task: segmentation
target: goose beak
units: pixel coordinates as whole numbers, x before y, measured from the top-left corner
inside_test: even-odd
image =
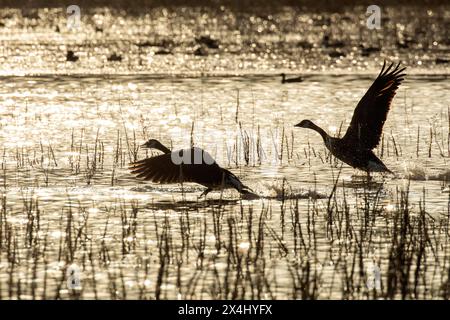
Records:
[[[304,120],[299,123],[295,125],[295,127],[310,128],[311,128],[311,122],[307,120]]]

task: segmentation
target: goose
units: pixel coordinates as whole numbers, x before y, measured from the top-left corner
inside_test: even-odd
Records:
[[[207,49],[203,46],[200,46],[196,47],[196,48],[193,53],[196,56],[207,56],[208,54],[208,53]]]
[[[359,48],[361,51],[361,55],[365,57],[367,57],[371,55],[371,54],[378,53],[381,51],[381,48],[377,46],[364,46],[362,43],[361,45],[360,43]]]
[[[66,61],[73,62],[75,62],[79,60],[79,57],[75,55],[74,51],[70,50],[68,50],[66,54]]]
[[[210,37],[211,36],[200,36],[199,38],[195,38],[195,40],[198,44],[202,45],[200,44],[206,45],[208,48],[213,49],[218,49],[219,47],[219,41]]]
[[[365,171],[370,179],[370,172],[383,172],[393,174],[377,156],[372,151],[379,143],[384,123],[385,123],[390,106],[397,89],[403,80],[405,75],[403,72],[407,67],[400,68],[400,63],[395,66],[392,62],[386,69],[386,61],[385,61],[380,73],[356,107],[350,125],[342,138],[331,137],[321,128],[309,120],[304,120],[294,126],[311,129],[319,133],[323,139],[326,147],[336,158],[353,167]]]
[[[114,53],[112,54],[106,58],[108,62],[112,62],[116,61],[118,62],[122,61],[122,56],[117,54],[118,53]]]
[[[286,78],[286,74],[284,73],[281,74],[282,79],[281,82],[282,84],[286,83],[290,83],[301,82],[303,81],[303,78],[299,76],[300,77],[290,78]]]
[[[172,151],[156,139],[150,139],[140,147],[160,150],[163,154],[130,163],[129,168],[136,177],[158,183],[176,183],[193,182],[205,186],[207,189],[203,191],[200,197],[205,196],[211,191],[229,188],[233,188],[242,194],[252,194],[251,189],[246,186],[230,171],[220,167],[210,155],[202,149],[196,147],[176,151]]]
[[[329,34],[325,34],[322,39],[322,46],[326,48],[341,48],[345,47],[345,43],[342,41],[332,41]]]

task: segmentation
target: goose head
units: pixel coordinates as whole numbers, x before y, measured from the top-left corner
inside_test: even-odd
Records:
[[[304,120],[303,120],[294,127],[299,127],[311,129],[317,132],[321,135],[325,142],[329,141],[329,137],[327,133],[321,128],[313,123],[312,121],[306,119]]]
[[[156,149],[161,151],[165,153],[170,152],[170,150],[160,142],[158,140],[154,139],[150,139],[142,145],[140,146],[143,148],[152,149]]]
[[[316,126],[312,121],[308,120],[302,120],[301,122],[295,125],[295,127],[299,127],[312,129],[316,128]]]

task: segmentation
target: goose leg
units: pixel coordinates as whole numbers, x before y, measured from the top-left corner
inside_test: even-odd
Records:
[[[370,174],[370,171],[366,171],[367,175],[367,182],[369,182],[373,179],[372,178]]]
[[[214,189],[208,188],[204,190],[199,197],[200,198],[203,196],[207,197],[206,196],[207,194],[213,190]]]

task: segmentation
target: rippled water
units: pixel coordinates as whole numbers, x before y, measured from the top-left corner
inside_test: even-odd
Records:
[[[114,176],[121,183],[134,183],[122,166],[132,160],[146,156],[137,146],[149,138],[156,138],[175,149],[190,146],[192,136],[195,145],[209,151],[221,165],[232,168],[256,189],[265,193],[265,182],[285,177],[296,187],[310,189],[315,183],[320,189],[329,186],[332,171],[338,167],[337,163],[327,164],[327,153],[320,136],[311,131],[293,127],[301,120],[307,118],[313,120],[332,134],[338,135],[339,128],[344,131],[350,120],[354,107],[370,85],[374,76],[343,75],[339,76],[313,75],[307,77],[303,83],[282,85],[278,76],[267,75],[259,77],[193,78],[179,79],[144,76],[102,77],[8,77],[2,79],[2,106],[1,133],[7,169],[23,169],[31,184],[41,183],[48,172],[47,183],[55,187],[66,187],[68,170],[76,171],[75,162],[94,153],[96,139],[101,159],[101,172],[93,176],[97,184],[109,184],[118,148],[120,160]],[[442,183],[448,170],[448,106],[442,102],[448,100],[448,82],[446,77],[421,76],[412,74],[399,89],[385,127],[383,139],[377,152],[388,166],[397,173],[397,178],[387,178],[387,185],[402,185],[404,178],[412,173],[413,179],[420,179],[422,170],[431,203],[441,204],[447,200],[441,196]],[[248,164],[244,156],[244,137],[250,140]],[[11,186],[26,187],[18,177],[11,176]],[[343,166],[343,178],[348,180],[355,170]],[[82,183],[84,179],[73,175],[70,181],[77,184]],[[30,172],[28,165],[42,169]],[[262,147],[259,155],[256,149],[257,142]],[[81,162],[79,172],[87,166]]]
[[[381,29],[371,30],[367,28],[367,6],[341,6],[338,12],[297,7],[268,8],[264,6],[248,8],[218,7],[205,7],[141,8],[130,5],[129,9],[133,14],[107,8],[81,8],[80,22],[75,29],[68,21],[69,17],[63,8],[19,9],[4,9],[0,11],[0,30],[2,73],[7,75],[40,74],[127,74],[146,73],[163,75],[240,74],[261,74],[287,72],[322,72],[326,73],[355,72],[366,73],[368,68],[378,69],[379,61],[385,58],[405,61],[422,73],[441,73],[443,67],[448,68],[449,55],[448,24],[450,13],[448,5],[424,7],[416,6],[381,6]],[[198,40],[202,35],[217,40],[217,48],[211,48]],[[67,51],[73,51],[78,60],[74,62],[66,59]],[[114,54],[121,57],[121,61],[107,60]]]
[[[13,35],[3,31],[5,76],[0,78],[0,133],[2,165],[1,183],[3,195],[0,242],[0,297],[45,298],[236,298],[363,297],[359,290],[341,289],[350,276],[344,270],[349,267],[364,224],[375,233],[361,259],[366,262],[376,256],[385,278],[392,235],[390,231],[399,207],[399,191],[408,189],[411,214],[415,217],[425,212],[434,237],[427,249],[425,282],[419,284],[418,297],[436,297],[445,279],[435,277],[449,265],[448,225],[450,166],[450,121],[448,68],[436,66],[433,61],[442,51],[428,53],[427,68],[416,65],[417,59],[408,55],[402,56],[408,75],[398,91],[384,129],[383,140],[376,152],[397,176],[377,176],[369,186],[363,180],[360,173],[332,159],[316,132],[292,127],[306,117],[336,136],[348,126],[354,107],[377,75],[385,54],[394,61],[399,57],[386,52],[373,58],[342,59],[342,63],[328,60],[311,68],[271,56],[254,60],[251,53],[229,56],[223,51],[205,58],[189,56],[179,62],[184,53],[158,58],[142,67],[135,66],[135,53],[127,52],[125,61],[112,67],[91,55],[105,44],[90,43],[97,49],[89,51],[85,41],[81,45],[77,64],[63,61],[68,44],[53,45],[60,42],[45,27],[41,35],[36,29],[32,41],[25,37],[20,26]],[[128,173],[127,163],[151,155],[137,147],[148,138],[155,138],[174,148],[184,148],[193,143],[211,153],[220,165],[229,168],[262,199],[242,199],[235,191],[213,192],[205,199],[197,199],[203,188],[197,185],[158,185],[138,181]],[[82,291],[67,290],[65,272],[73,262],[82,270]],[[326,217],[337,180],[335,211],[350,213],[347,229]],[[281,84],[279,73],[288,68],[304,71],[304,83]],[[321,284],[313,296],[301,296],[307,282]],[[317,15],[298,15],[299,22],[313,25]],[[313,269],[314,278],[295,278],[295,270],[304,272]],[[362,213],[365,206],[372,207],[370,223]],[[36,75],[12,76],[24,70],[41,73]],[[280,25],[290,13],[284,11],[276,20]],[[168,18],[162,18],[151,25],[153,31]],[[75,39],[66,34],[65,38],[72,47]],[[227,75],[204,76],[221,70]],[[133,41],[142,41],[130,28]],[[131,26],[138,26],[139,19],[131,19]],[[295,211],[302,227],[296,228]],[[98,23],[102,15],[90,17]],[[246,72],[235,66],[242,62]],[[293,55],[280,49],[283,55]],[[180,27],[181,39],[185,30]]]
[[[190,146],[191,131],[195,144],[209,151],[222,166],[229,167],[264,199],[243,202],[255,211],[271,205],[274,222],[278,220],[283,177],[289,193],[300,199],[300,206],[308,206],[308,191],[317,192],[319,198],[329,196],[341,164],[326,160],[328,155],[319,136],[306,130],[294,129],[293,125],[304,118],[311,118],[331,132],[338,131],[342,121],[347,126],[354,106],[371,82],[372,75],[363,76],[345,75],[338,77],[315,75],[298,84],[281,85],[279,76],[176,79],[128,76],[124,77],[8,77],[1,80],[1,133],[6,204],[9,214],[6,218],[16,229],[25,231],[29,216],[23,213],[25,200],[39,199],[40,224],[56,241],[65,235],[59,220],[70,202],[89,216],[93,236],[102,239],[101,234],[108,220],[119,218],[110,212],[138,201],[140,228],[150,228],[167,214],[175,217],[187,210],[192,219],[205,219],[207,231],[212,233],[210,200],[196,200],[203,188],[196,185],[185,186],[185,196],[178,185],[161,186],[136,181],[126,170],[127,163],[134,158],[133,149],[149,137],[156,138],[175,148]],[[411,75],[400,88],[385,127],[383,161],[396,173],[398,177],[376,177],[375,190],[381,186],[381,203],[390,208],[396,204],[396,188],[404,189],[411,174],[410,198],[415,207],[423,198],[425,189],[427,212],[437,218],[447,213],[449,164],[448,106],[441,102],[449,100],[448,81],[441,77]],[[358,173],[345,165],[339,178],[348,185],[347,200],[351,207],[357,205],[358,194],[364,191],[352,175]],[[239,194],[228,190],[224,195],[226,201],[226,212],[240,212]],[[247,134],[250,140],[249,166],[245,163],[243,139]],[[118,236],[122,221],[117,219],[110,228],[108,238]],[[256,151],[258,136],[263,153],[260,157]],[[220,199],[220,193],[212,193],[208,199]],[[138,150],[137,159],[147,156],[143,150]],[[97,161],[95,173],[90,174],[95,157]],[[111,251],[121,249],[112,244]],[[323,207],[327,200],[318,200]],[[433,135],[430,150],[430,131]]]

